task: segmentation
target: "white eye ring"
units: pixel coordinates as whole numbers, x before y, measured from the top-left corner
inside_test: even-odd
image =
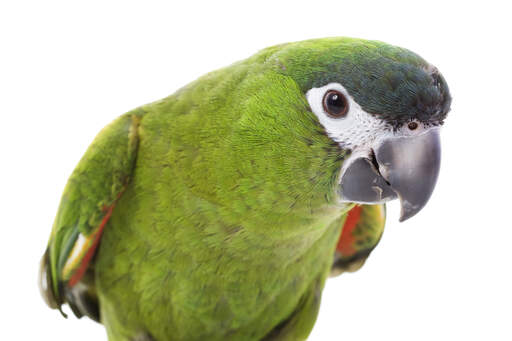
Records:
[[[376,137],[380,136],[381,132],[385,127],[385,122],[374,117],[362,109],[361,107],[341,84],[333,82],[318,88],[312,88],[306,93],[306,97],[312,111],[318,119],[320,123],[325,129],[328,136],[343,147],[351,148],[364,147],[373,141]],[[333,116],[328,113],[324,107],[324,98],[331,91],[335,91],[341,93],[344,97],[348,107],[346,113],[340,117]]]
[[[348,109],[346,113],[342,117],[347,117],[350,113],[353,103],[355,103],[347,91],[341,84],[337,83],[330,83],[326,85],[318,88],[313,88],[309,90],[306,94],[307,99],[310,106],[315,115],[320,119],[322,124],[324,124],[320,118],[321,115],[328,118],[331,120],[340,120],[340,117],[336,117],[329,114],[326,110],[324,103],[324,99],[327,94],[332,91],[335,91],[343,95],[346,101]]]
[[[339,143],[343,142],[347,142],[342,135],[344,132],[348,132],[357,122],[354,121],[353,112],[360,108],[348,93],[346,89],[339,83],[330,83],[318,88],[312,88],[305,94],[312,111],[317,117],[321,124],[325,129],[327,134],[335,141]],[[347,110],[342,116],[337,117],[328,113],[325,107],[324,102],[325,97],[331,92],[335,91],[343,95],[347,105]]]

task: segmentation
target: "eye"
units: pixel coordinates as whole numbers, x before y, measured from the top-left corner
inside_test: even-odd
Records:
[[[335,118],[339,118],[343,117],[347,114],[348,110],[348,102],[345,96],[340,92],[336,90],[330,90],[325,93],[323,100],[323,107],[325,111],[330,117]]]

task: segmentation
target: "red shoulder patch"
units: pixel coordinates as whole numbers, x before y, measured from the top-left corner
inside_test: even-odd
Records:
[[[353,244],[354,244],[355,239],[352,234],[356,226],[360,219],[362,207],[360,205],[356,205],[348,212],[343,227],[336,249],[340,253],[344,256],[349,256],[355,253],[356,251]]]

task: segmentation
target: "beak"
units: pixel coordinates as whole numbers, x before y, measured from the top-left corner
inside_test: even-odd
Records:
[[[400,221],[404,221],[419,212],[427,203],[433,191],[438,177],[440,166],[440,137],[438,128],[433,128],[419,135],[411,136],[391,137],[384,140],[376,147],[374,155],[367,157],[360,157],[354,160],[347,168],[342,175],[339,189],[340,195],[344,201],[371,204],[379,204],[398,197],[401,202],[401,210]]]

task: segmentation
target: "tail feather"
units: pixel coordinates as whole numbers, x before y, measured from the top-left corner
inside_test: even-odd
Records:
[[[66,301],[77,318],[81,318],[83,316],[87,316],[96,322],[100,322],[100,317],[98,300],[96,294],[90,291],[88,286],[80,282],[73,287],[68,287],[65,291]]]
[[[91,269],[87,274],[82,281],[72,287],[63,283],[58,283],[57,287],[59,288],[60,296],[54,292],[55,288],[50,270],[49,254],[47,249],[41,260],[39,274],[39,289],[44,301],[50,308],[59,310],[63,316],[67,318],[67,316],[62,310],[62,304],[67,303],[76,317],[80,318],[83,316],[87,316],[95,321],[100,322],[99,307],[97,296],[94,290],[91,290],[95,287],[87,284],[87,278],[94,277]]]
[[[50,265],[49,261],[48,248],[44,254],[41,260],[40,264],[39,275],[39,280],[38,278],[40,292],[45,302],[50,308],[55,309],[60,309],[63,302],[59,300],[54,292],[54,287],[52,278],[50,270]]]

